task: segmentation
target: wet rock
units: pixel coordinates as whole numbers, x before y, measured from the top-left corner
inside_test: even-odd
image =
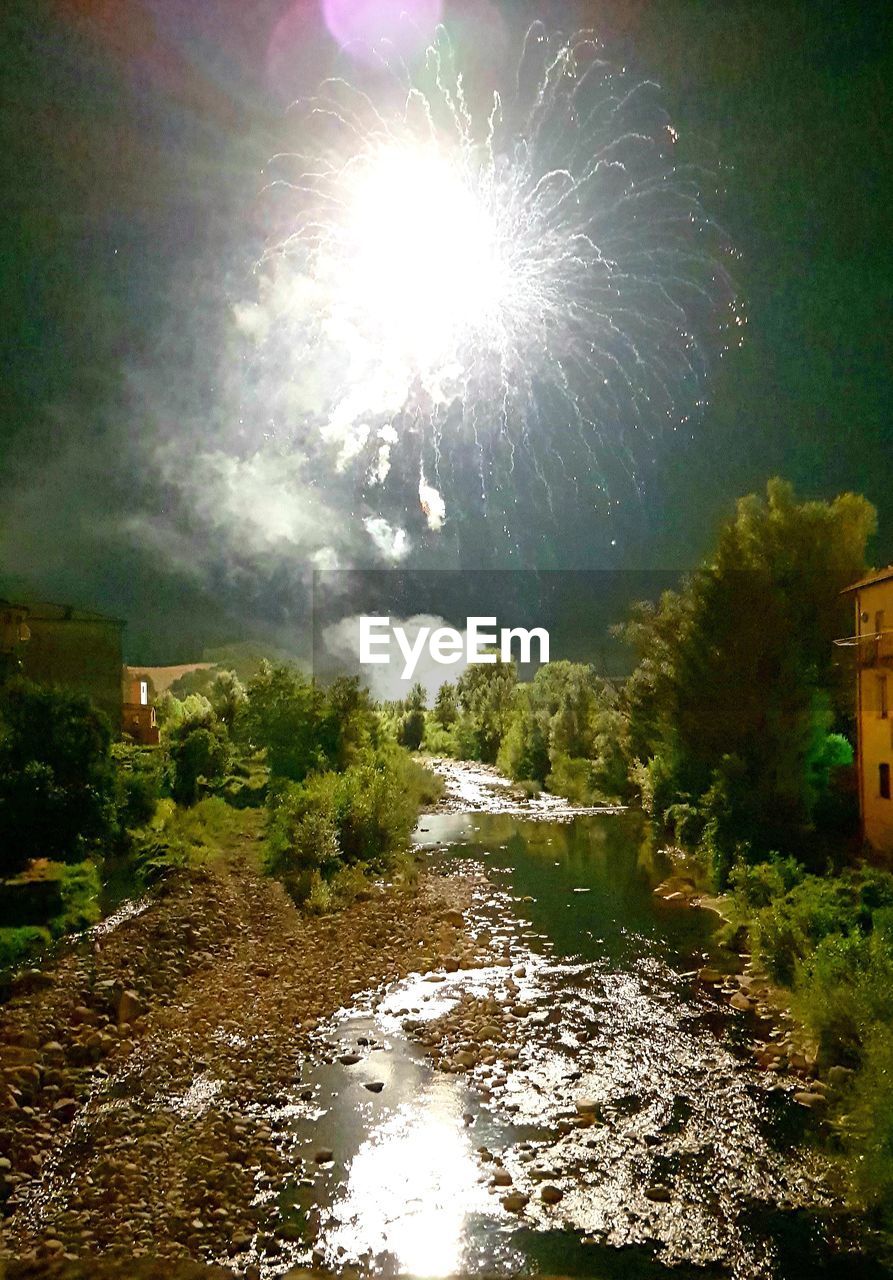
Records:
[[[529,1202],[529,1196],[523,1193],[517,1192],[512,1192],[502,1198],[501,1202],[503,1206],[508,1212],[515,1213],[521,1213],[526,1207]]]
[[[323,1149],[321,1148],[314,1153],[314,1162],[321,1165],[334,1162],[334,1153],[329,1149]]]
[[[804,1107],[811,1109],[820,1110],[827,1106],[828,1100],[824,1093],[810,1090],[811,1091],[801,1091],[795,1092],[794,1097],[795,1102]]]
[[[384,1082],[380,1081],[370,1081],[368,1082],[364,1082],[364,1088],[373,1093],[378,1094],[384,1089]]]
[[[118,1005],[117,1015],[118,1025],[122,1026],[133,1022],[147,1011],[137,992],[130,990],[123,990]]]
[[[672,1194],[669,1188],[663,1184],[654,1184],[644,1188],[644,1194],[647,1199],[653,1202],[660,1203],[666,1203],[671,1200]]]
[[[361,1055],[354,1053],[346,1053],[338,1056],[338,1061],[345,1066],[351,1066],[361,1062]]]
[[[558,1187],[548,1184],[540,1190],[540,1199],[547,1204],[557,1204],[563,1197],[563,1193]]]
[[[79,1109],[78,1104],[73,1098],[63,1098],[56,1102],[52,1109],[52,1117],[62,1123],[68,1124],[73,1120]]]
[[[740,1011],[748,1012],[753,1010],[754,1006],[754,1002],[748,997],[738,990],[732,996],[729,1003],[734,1008]]]
[[[495,1187],[509,1187],[513,1185],[513,1179],[507,1170],[499,1168],[495,1171],[491,1180],[491,1184]]]

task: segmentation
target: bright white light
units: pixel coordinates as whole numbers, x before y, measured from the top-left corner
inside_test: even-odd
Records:
[[[461,349],[484,332],[492,339],[510,302],[510,270],[502,250],[497,222],[475,191],[465,152],[449,153],[435,143],[415,145],[390,142],[365,153],[342,176],[343,215],[330,230],[328,244],[322,247],[319,269],[335,296],[335,311],[364,338],[387,347],[390,360],[409,367],[435,393],[444,380],[456,375]]]

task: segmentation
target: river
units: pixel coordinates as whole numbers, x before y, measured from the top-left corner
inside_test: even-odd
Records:
[[[363,996],[319,1032],[326,1060],[309,1067],[288,1120],[296,1163],[312,1172],[278,1195],[289,1215],[298,1256],[338,1270],[355,1267],[381,1275],[540,1274],[635,1278],[707,1276],[856,1279],[888,1274],[859,1243],[859,1224],[839,1207],[830,1167],[809,1133],[819,1120],[792,1099],[798,1082],[756,1067],[750,1049],[755,1023],[695,977],[701,965],[723,963],[714,940],[716,916],[656,897],[654,887],[673,868],[649,845],[636,814],[574,810],[550,800],[522,803],[492,771],[443,764],[449,790],[440,812],[422,818],[414,840],[433,868],[447,876],[473,876],[474,894],[465,924],[495,962],[451,972],[421,972],[383,992]],[[424,1049],[425,1028],[457,1016],[468,1000],[511,1003],[521,1031],[513,1049],[497,1047],[469,1071],[438,1070]],[[457,1023],[447,1058],[470,1043]]]

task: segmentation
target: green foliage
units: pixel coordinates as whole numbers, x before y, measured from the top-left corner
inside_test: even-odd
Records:
[[[889,1228],[893,1223],[893,1025],[889,1020],[886,1024],[876,1023],[866,1038],[863,1049],[861,1069],[855,1078],[848,1102],[849,1118],[845,1142],[854,1189],[863,1203],[879,1208]]]
[[[454,685],[446,681],[439,689],[435,702],[432,714],[433,719],[442,730],[449,730],[458,718],[459,714],[458,694]]]
[[[60,937],[67,933],[83,929],[98,921],[101,915],[99,900],[101,885],[99,867],[89,859],[81,863],[65,866],[62,871],[61,890],[61,912],[48,923],[53,937]]]
[[[232,750],[226,730],[222,725],[212,722],[204,726],[187,722],[174,732],[168,750],[172,773],[171,782],[171,793],[178,804],[191,805],[197,801],[202,781],[212,783],[225,777],[230,767],[232,756]]]
[[[499,654],[493,654],[495,662],[469,665],[457,681],[457,698],[460,709],[460,720],[457,729],[457,744],[465,753],[467,758],[494,763],[509,723],[516,682],[516,669],[513,662],[503,662]]]
[[[33,857],[42,856],[63,861],[77,861],[115,836],[116,820],[114,800],[115,778],[110,751],[112,734],[106,718],[84,697],[14,679],[0,693],[0,873],[11,875]]]
[[[160,800],[151,825],[133,835],[132,856],[139,884],[150,885],[173,871],[203,864],[218,857],[229,848],[237,837],[244,834],[250,816],[239,812],[218,796],[210,796],[187,808],[180,807],[171,800]]]
[[[220,671],[216,676],[208,691],[209,702],[218,721],[225,726],[230,734],[235,730],[237,723],[246,710],[248,698],[245,687],[233,671]]]
[[[247,686],[247,705],[243,719],[245,736],[253,747],[265,750],[272,777],[299,782],[315,770],[347,768],[378,742],[378,722],[367,691],[361,688],[357,679],[338,678],[326,692],[308,681],[295,669],[264,664]]]
[[[307,899],[316,875],[329,882],[343,867],[364,864],[383,867],[406,845],[417,818],[419,807],[437,794],[439,781],[397,747],[385,747],[341,772],[314,773],[299,784],[285,784],[270,797],[267,837],[268,870],[281,877],[298,899]]]
[[[830,730],[850,717],[850,682],[833,660],[833,639],[848,629],[847,605],[839,591],[864,572],[866,543],[876,524],[872,506],[850,493],[829,502],[797,502],[790,486],[773,479],[764,499],[753,495],[739,501],[736,514],[722,529],[714,555],[678,591],[665,594],[658,607],[641,606],[623,632],[640,659],[620,701],[627,720],[626,753],[655,817],[660,820],[672,804],[688,801],[704,811],[705,843],[720,885],[740,852],[757,860],[775,847],[790,848],[807,857],[814,848],[815,816],[848,755],[844,739]],[[659,779],[642,768],[659,759]]]
[[[27,925],[0,929],[0,973],[6,973],[21,967],[28,961],[34,958],[51,940],[51,935],[48,929],[39,926]]]
[[[791,885],[782,896],[774,896],[751,914],[751,946],[774,979],[791,986],[799,967],[808,962],[821,941],[836,934],[844,938],[871,931],[876,914],[893,906],[893,875],[869,869],[850,870],[833,877],[806,875],[794,882],[791,861],[777,859],[750,880],[744,872],[735,872],[737,894],[757,895],[760,878],[766,883],[766,897],[779,882]],[[746,896],[738,899],[742,908],[750,910]]]

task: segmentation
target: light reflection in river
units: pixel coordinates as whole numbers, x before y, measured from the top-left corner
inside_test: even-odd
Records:
[[[478,1163],[460,1111],[456,1088],[447,1080],[435,1080],[412,1105],[404,1106],[371,1131],[352,1161],[343,1195],[331,1207],[335,1224],[329,1235],[329,1244],[337,1252],[340,1246],[353,1255],[359,1252],[390,1256],[397,1273],[441,1277],[462,1270],[469,1216],[490,1209],[488,1191],[481,1184]]]

